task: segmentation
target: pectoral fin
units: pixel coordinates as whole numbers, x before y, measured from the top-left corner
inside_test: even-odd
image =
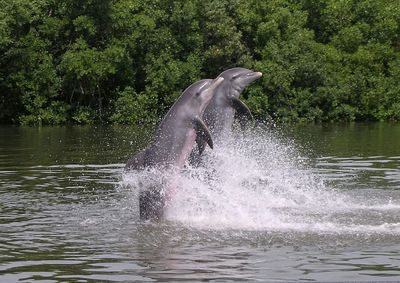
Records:
[[[198,144],[199,155],[201,155],[204,151],[206,143],[207,142],[203,139],[199,137],[201,136],[197,135],[196,140],[197,146]]]
[[[253,120],[253,117],[250,110],[246,104],[237,98],[236,97],[232,97],[231,100],[232,106],[236,111],[239,115],[240,114],[244,116],[246,116],[250,119]]]
[[[197,138],[196,136],[196,141],[198,145],[200,153],[201,154],[204,150],[205,146],[205,142],[211,147],[209,148],[213,148],[213,141],[209,130],[202,120],[196,117],[193,121],[196,132]]]

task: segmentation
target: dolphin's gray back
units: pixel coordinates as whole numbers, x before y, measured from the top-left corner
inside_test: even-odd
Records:
[[[154,137],[149,146],[132,156],[127,162],[125,169],[128,170],[139,170],[149,166],[152,166],[156,164],[173,163],[178,158],[180,153],[179,150],[184,142],[189,127],[182,127],[185,125],[179,119],[178,112],[180,107],[175,107],[174,111],[169,111],[167,115],[157,129]]]

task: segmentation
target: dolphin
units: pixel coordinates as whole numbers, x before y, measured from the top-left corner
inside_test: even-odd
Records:
[[[215,93],[211,101],[206,108],[203,117],[205,123],[209,128],[211,133],[215,140],[224,137],[230,133],[234,120],[234,116],[236,112],[252,119],[252,115],[246,104],[239,99],[239,97],[244,88],[252,82],[262,76],[262,72],[257,72],[244,68],[231,68],[221,73],[217,78],[224,78],[224,81],[215,89]],[[205,148],[205,141],[199,141],[198,146],[199,154],[202,154]]]
[[[195,142],[207,143],[213,149],[213,141],[209,130],[202,119],[203,113],[206,107],[211,100],[216,88],[224,81],[224,77],[219,77],[214,80],[208,79],[201,80],[194,83],[187,88],[177,100],[165,116],[156,131],[152,142],[149,146],[129,159],[125,167],[125,171],[134,170],[140,170],[152,167],[160,167],[168,170],[171,168],[177,172],[183,167],[194,146]],[[161,188],[151,188],[148,190],[142,191],[139,200],[140,218],[147,219],[153,218],[158,219],[162,217],[163,210],[169,197],[171,188],[164,190]]]

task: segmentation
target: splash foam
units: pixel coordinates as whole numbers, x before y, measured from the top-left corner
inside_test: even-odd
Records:
[[[177,191],[166,212],[166,219],[202,229],[236,229],[276,231],[285,230],[337,233],[350,233],[374,231],[400,234],[400,220],[396,218],[387,223],[385,219],[378,217],[381,210],[400,211],[400,204],[392,201],[368,205],[361,203],[336,189],[327,185],[323,178],[306,165],[307,159],[303,158],[293,142],[285,140],[266,130],[258,128],[216,144],[214,150],[207,150],[200,166],[187,166],[180,175],[177,181]],[[125,177],[124,181],[139,189],[145,182],[150,182],[162,175],[161,172],[141,172],[135,176]]]

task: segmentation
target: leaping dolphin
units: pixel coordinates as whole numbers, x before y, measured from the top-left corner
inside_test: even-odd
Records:
[[[160,166],[166,169],[174,168],[178,170],[182,168],[193,148],[195,142],[207,143],[213,149],[213,141],[209,130],[202,119],[204,110],[211,100],[217,87],[224,81],[224,77],[219,77],[215,80],[207,79],[199,81],[189,86],[181,95],[168,112],[162,121],[156,132],[152,142],[148,147],[129,159],[124,170],[139,170],[154,166]],[[169,197],[167,192],[162,192],[162,188],[151,188],[150,190],[142,191],[139,199],[140,215],[142,219],[154,218],[158,219],[162,217],[163,210]]]
[[[214,139],[218,139],[230,133],[234,120],[235,111],[252,119],[252,115],[248,107],[239,98],[240,95],[244,88],[252,82],[262,76],[262,72],[255,72],[251,70],[243,68],[233,68],[224,71],[216,78],[224,78],[224,81],[215,89],[215,93],[211,101],[206,108],[204,114],[203,118],[211,133]],[[205,150],[205,141],[198,142],[199,148],[200,155]]]

